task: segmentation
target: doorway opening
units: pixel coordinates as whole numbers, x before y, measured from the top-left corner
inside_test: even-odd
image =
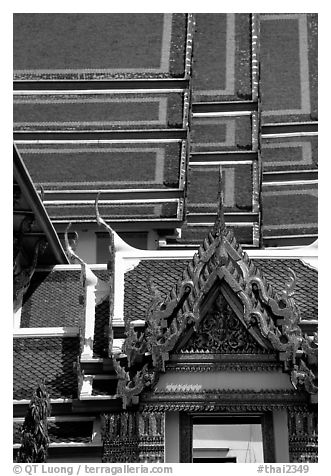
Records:
[[[264,462],[262,426],[261,418],[252,416],[248,417],[244,416],[209,417],[201,416],[193,417],[192,452],[192,461],[206,463],[257,463]]]

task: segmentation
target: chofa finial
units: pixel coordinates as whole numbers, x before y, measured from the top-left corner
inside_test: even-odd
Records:
[[[71,222],[70,222],[67,227],[64,234],[65,245],[66,253],[70,260],[75,259],[79,261],[80,263],[85,264],[81,258],[77,255],[70,244],[68,236],[68,232],[71,226]]]
[[[111,236],[112,236],[113,232],[112,228],[109,226],[101,216],[99,210],[99,206],[98,206],[100,194],[101,193],[100,190],[97,194],[95,201],[95,207],[96,219],[97,223],[99,226],[103,226],[107,229]]]
[[[103,226],[108,232],[110,236],[110,244],[109,248],[111,256],[116,252],[121,251],[136,251],[136,249],[127,244],[106,222],[101,216],[99,210],[99,204],[100,190],[97,194],[95,201],[95,207],[96,221],[99,226]]]

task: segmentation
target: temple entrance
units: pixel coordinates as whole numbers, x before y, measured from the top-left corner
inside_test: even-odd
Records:
[[[181,462],[206,463],[260,463],[274,461],[273,427],[271,415],[267,412],[262,414],[201,414],[181,414],[180,419],[180,430]]]
[[[206,463],[210,462],[215,463],[259,463],[264,461],[263,450],[262,425],[258,418],[245,418],[245,417],[230,419],[225,417],[212,418],[198,417],[193,419],[192,448],[192,459],[193,463],[197,462]]]

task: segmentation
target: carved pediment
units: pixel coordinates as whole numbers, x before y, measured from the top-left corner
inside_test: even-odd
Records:
[[[190,337],[181,349],[182,352],[206,352],[215,353],[236,354],[240,353],[249,354],[254,354],[269,353],[269,351],[260,346],[247,330],[237,316],[220,291],[214,302],[201,322],[199,328],[193,331]]]
[[[123,407],[138,403],[140,394],[147,388],[153,389],[161,373],[166,371],[166,365],[172,353],[185,352],[208,352],[230,354],[264,354],[275,353],[285,372],[290,374],[293,387],[299,390],[303,388],[312,395],[312,402],[316,401],[317,387],[317,341],[315,337],[311,340],[303,334],[299,325],[300,315],[292,296],[296,280],[294,272],[290,271],[291,279],[282,293],[276,293],[270,284],[237,242],[232,231],[226,228],[223,212],[222,179],[220,174],[219,203],[219,211],[214,227],[205,238],[198,251],[184,270],[181,278],[163,302],[157,290],[151,289],[153,296],[151,305],[146,310],[146,319],[142,321],[133,319],[126,332],[127,336],[123,345],[123,356],[114,357],[114,365],[118,378],[117,395],[123,398]],[[97,214],[98,224],[103,219]]]

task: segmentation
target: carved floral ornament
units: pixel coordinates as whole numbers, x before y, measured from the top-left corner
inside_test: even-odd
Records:
[[[219,212],[214,226],[183,273],[182,277],[171,291],[167,299],[163,299],[151,280],[148,283],[151,296],[151,303],[146,312],[145,320],[132,321],[127,324],[126,336],[121,353],[115,355],[111,349],[112,335],[110,335],[110,350],[114,368],[118,376],[117,395],[122,397],[124,409],[139,402],[139,397],[145,389],[152,389],[158,381],[159,374],[166,371],[166,365],[172,352],[177,352],[186,334],[192,329],[198,334],[206,324],[201,309],[209,295],[224,282],[241,305],[242,311],[235,316],[249,335],[250,342],[255,341],[262,350],[276,352],[285,372],[289,373],[294,388],[299,390],[303,389],[313,396],[317,394],[317,335],[311,339],[303,334],[299,326],[300,314],[293,297],[296,280],[295,273],[289,269],[290,281],[285,283],[283,292],[279,294],[275,292],[236,241],[232,231],[226,228],[222,211],[222,193],[221,191]],[[114,244],[114,233],[99,215],[97,196],[96,205],[97,224],[106,227]],[[232,326],[236,332],[236,324],[232,321]],[[114,253],[113,245],[110,252]]]
[[[266,349],[260,345],[247,330],[238,318],[235,313],[222,294],[223,293],[219,293],[205,316],[201,321],[198,331],[193,333],[186,344],[181,349],[181,353],[204,352],[230,354],[234,355],[239,354],[267,354],[271,352],[271,349]],[[254,365],[258,364],[254,361]]]

